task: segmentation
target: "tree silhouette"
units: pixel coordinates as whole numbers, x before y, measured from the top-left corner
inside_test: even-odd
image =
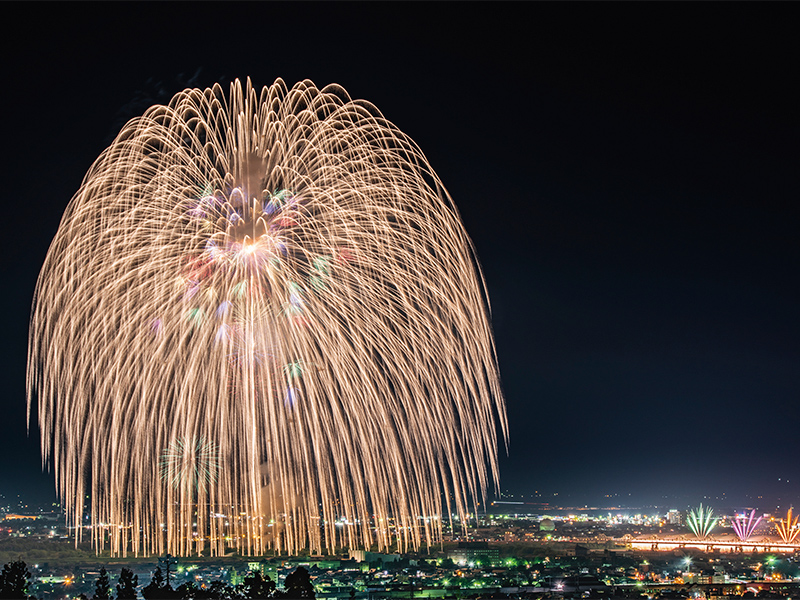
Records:
[[[27,592],[31,575],[27,568],[26,563],[21,560],[17,560],[4,565],[0,577],[0,598],[18,600],[27,598]]]
[[[175,597],[184,600],[193,600],[204,599],[208,597],[207,595],[203,594],[201,589],[197,587],[194,582],[187,582],[182,584],[175,589]]]
[[[281,595],[281,597],[288,600],[311,599],[315,599],[315,594],[308,570],[299,565],[295,571],[286,577],[284,591]]]
[[[109,592],[110,586],[110,581],[106,569],[102,567],[98,578],[95,583],[95,591],[92,600],[109,600],[110,596]]]
[[[136,588],[138,584],[138,576],[133,574],[133,571],[127,568],[123,567],[120,574],[120,580],[116,587],[118,600],[136,600],[137,596]]]
[[[150,583],[142,589],[142,595],[147,600],[170,600],[176,597],[174,590],[169,585],[165,583],[164,576],[160,567],[156,567]]]
[[[223,582],[218,580],[210,583],[209,588],[205,591],[206,595],[203,597],[215,600],[227,600],[236,597],[236,594],[232,587],[228,586]],[[199,599],[202,596],[198,596]]]
[[[259,599],[272,598],[275,593],[276,585],[267,575],[266,579],[259,571],[244,578],[244,594],[247,599]]]

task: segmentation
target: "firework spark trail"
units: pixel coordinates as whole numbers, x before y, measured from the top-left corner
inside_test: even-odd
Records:
[[[218,461],[216,448],[201,438],[197,439],[183,439],[175,440],[161,455],[161,472],[162,478],[174,486],[179,487],[182,480],[189,478],[194,486],[205,488],[216,480]]]
[[[259,92],[236,81],[227,96],[220,87],[186,90],[128,123],[90,170],[65,213],[40,274],[32,313],[28,368],[28,407],[38,397],[43,461],[54,464],[58,491],[72,525],[83,524],[84,498],[90,496],[93,544],[117,554],[224,552],[227,543],[246,553],[396,544],[402,549],[438,540],[442,521],[418,517],[456,513],[462,519],[497,478],[497,436],[508,434],[484,287],[474,252],[453,203],[419,148],[369,103],[351,100],[343,89],[333,85],[320,90],[307,80],[289,89],[279,80]],[[184,440],[203,440],[215,449],[215,482],[198,487],[193,476],[166,481],[159,471],[165,453]]]
[[[793,543],[797,538],[800,533],[800,527],[798,527],[798,515],[793,518],[791,506],[788,510],[787,515],[785,519],[780,519],[776,525],[776,529],[782,541],[787,544]]]
[[[687,525],[695,536],[699,539],[706,539],[714,528],[719,518],[712,515],[714,510],[709,507],[703,508],[702,502],[698,508],[690,510],[687,519]]]
[[[746,542],[751,536],[763,517],[759,517],[754,521],[756,510],[752,509],[748,519],[744,514],[736,516],[732,521],[732,527],[741,541]]]

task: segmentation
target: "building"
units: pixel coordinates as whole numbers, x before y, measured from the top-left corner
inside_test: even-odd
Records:
[[[453,549],[447,556],[457,564],[462,565],[466,565],[473,563],[477,560],[484,560],[493,561],[499,559],[499,550],[496,548],[491,548],[487,542],[460,542],[457,548]]]

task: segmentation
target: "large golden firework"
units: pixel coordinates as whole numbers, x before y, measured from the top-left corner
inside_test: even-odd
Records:
[[[90,170],[65,213],[40,274],[32,314],[28,367],[28,406],[38,397],[43,459],[54,464],[58,492],[79,535],[88,509],[94,546],[119,554],[222,552],[230,546],[249,554],[356,547],[417,547],[441,536],[441,515],[465,515],[497,478],[497,436],[507,431],[484,286],[474,252],[451,199],[419,148],[368,102],[354,100],[338,85],[318,89],[308,80],[289,88],[279,80],[259,92],[236,81],[227,96],[220,87],[187,90],[128,123]],[[214,450],[215,477],[204,486],[191,477],[163,477],[163,457],[186,440],[202,440]]]

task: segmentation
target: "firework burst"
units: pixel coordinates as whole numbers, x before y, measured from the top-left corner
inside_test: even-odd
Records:
[[[699,507],[690,511],[687,518],[687,525],[695,536],[700,539],[706,539],[718,521],[718,517],[713,517],[713,510],[709,507],[704,508],[701,503]]]
[[[207,442],[202,438],[195,439],[184,439],[174,440],[162,454],[161,461],[161,472],[162,478],[178,489],[183,481],[188,480],[193,487],[205,489],[216,481],[219,467],[218,453],[214,444]]]
[[[792,512],[792,508],[789,508],[785,519],[781,519],[776,525],[776,529],[782,541],[787,544],[794,543],[800,533],[800,526],[798,526],[798,516],[793,517]]]
[[[759,517],[754,520],[756,511],[753,508],[748,518],[743,515],[737,515],[732,521],[732,527],[741,541],[746,542],[752,535],[754,531],[761,521],[763,517]]]
[[[243,553],[379,546],[417,547],[441,537],[440,515],[465,515],[497,478],[497,440],[507,429],[482,277],[469,240],[450,197],[418,147],[368,103],[352,100],[340,86],[318,89],[308,80],[288,89],[281,80],[259,92],[236,81],[227,95],[220,87],[186,90],[128,123],[91,168],[64,215],[41,272],[34,299],[28,362],[28,406],[38,398],[43,460],[54,464],[58,491],[79,533],[88,494],[94,544],[120,554],[223,552],[231,545]],[[199,440],[214,451],[207,476],[197,474]]]

